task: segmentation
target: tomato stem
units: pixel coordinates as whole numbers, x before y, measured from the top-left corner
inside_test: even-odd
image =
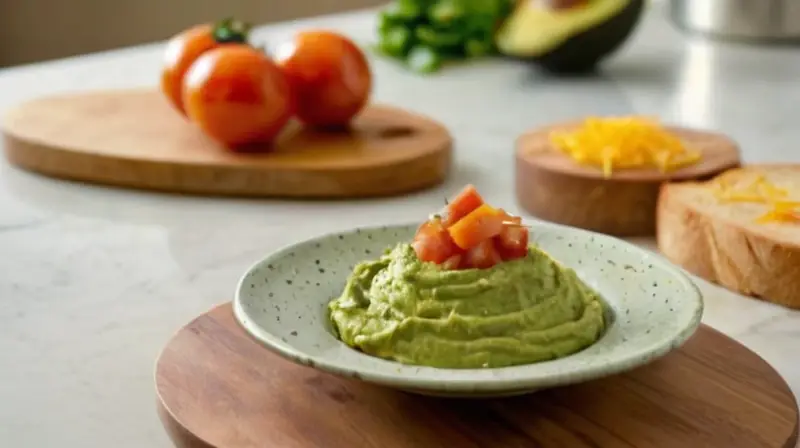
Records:
[[[221,43],[247,43],[249,33],[251,26],[247,23],[238,20],[233,18],[226,18],[216,23],[213,30],[213,36],[216,42]]]

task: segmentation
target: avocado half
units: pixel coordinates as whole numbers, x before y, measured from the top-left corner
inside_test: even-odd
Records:
[[[558,73],[576,73],[592,71],[600,61],[614,52],[625,42],[637,25],[644,9],[645,0],[589,0],[589,4],[564,10],[551,10],[539,7],[534,0],[522,0],[501,26],[496,36],[496,44],[499,52],[507,56],[532,61],[547,71]]]

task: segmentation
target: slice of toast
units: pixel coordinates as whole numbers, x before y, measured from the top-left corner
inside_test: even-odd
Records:
[[[774,208],[764,203],[726,201],[720,192],[722,187],[745,188],[762,178],[775,187],[783,189],[789,195],[783,200],[800,201],[800,165],[751,165],[741,168],[729,170],[708,181],[665,184],[661,187],[657,209],[657,242],[659,249],[667,258],[695,275],[735,291],[788,307],[800,309],[800,220],[771,221],[763,222],[758,219]]]

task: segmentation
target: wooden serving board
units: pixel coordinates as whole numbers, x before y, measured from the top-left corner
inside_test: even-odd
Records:
[[[662,184],[668,182],[706,179],[741,165],[739,145],[726,135],[708,131],[678,127],[666,127],[669,131],[701,154],[703,158],[696,164],[666,173],[651,168],[621,169],[614,171],[610,178],[605,178],[600,169],[577,164],[573,159],[555,149],[550,141],[550,133],[555,130],[572,130],[581,124],[580,120],[548,126],[525,133],[517,139],[515,163],[515,190],[519,204],[527,211],[540,219],[621,237],[651,236],[655,233],[656,211],[659,189]]]
[[[514,398],[473,400],[437,398],[414,395],[327,374],[289,362],[269,351],[250,338],[235,322],[230,304],[224,304],[197,318],[178,332],[162,352],[156,366],[155,378],[160,418],[177,447],[243,448],[248,447],[293,447],[470,448],[480,447],[659,448],[714,447],[725,448],[794,447],[797,439],[798,411],[794,396],[780,376],[762,358],[720,333],[704,325],[682,348],[646,366],[630,372],[574,386],[552,389]]]
[[[294,123],[282,134],[272,153],[246,154],[231,152],[208,138],[195,126],[172,108],[158,92],[150,90],[124,90],[65,95],[39,99],[20,105],[6,116],[3,125],[6,155],[13,164],[28,170],[55,177],[126,187],[195,194],[313,198],[361,197],[399,194],[436,185],[445,178],[451,165],[452,137],[442,125],[430,119],[395,107],[371,105],[354,121],[351,131],[337,132],[309,131]]]

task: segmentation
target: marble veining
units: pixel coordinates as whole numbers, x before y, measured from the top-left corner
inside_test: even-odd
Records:
[[[475,183],[489,200],[520,214],[513,199],[511,145],[517,134],[533,126],[587,114],[652,114],[686,126],[709,127],[730,134],[741,143],[745,161],[800,161],[797,107],[800,102],[800,51],[791,47],[766,47],[697,41],[680,34],[666,21],[664,8],[656,3],[631,41],[595,79],[551,79],[515,61],[486,61],[452,68],[427,78],[409,74],[391,61],[372,59],[376,80],[375,99],[414,109],[436,117],[452,130],[456,143],[456,164],[448,182],[432,190],[397,198],[336,203],[196,198],[137,192],[58,181],[19,171],[0,161],[0,393],[0,446],[45,447],[110,446],[128,448],[171,446],[154,413],[152,367],[161,347],[181,325],[214,305],[232,298],[237,279],[250,264],[284,245],[330,231],[423,218],[467,182]],[[156,44],[0,71],[0,113],[22,100],[52,93],[155,85],[163,47]],[[760,354],[785,377],[797,395],[800,390],[800,363],[796,355],[800,337],[800,313],[739,296],[698,280],[705,297],[704,322],[732,336]],[[257,29],[255,40],[267,42],[298,27],[321,26],[342,30],[365,43],[372,38],[372,12],[339,15]],[[652,239],[636,239],[635,243],[653,249]]]

